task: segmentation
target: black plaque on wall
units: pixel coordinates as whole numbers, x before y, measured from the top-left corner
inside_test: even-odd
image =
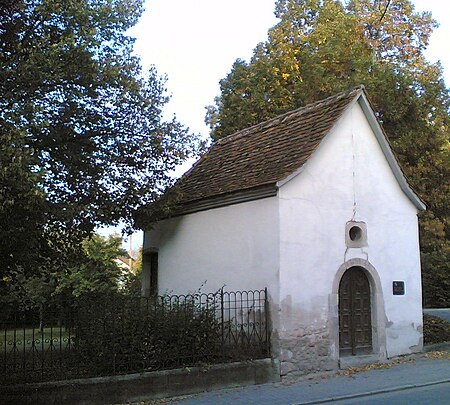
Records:
[[[405,285],[404,281],[393,281],[393,295],[405,295]]]

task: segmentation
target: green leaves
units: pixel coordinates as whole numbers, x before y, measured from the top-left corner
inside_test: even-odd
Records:
[[[126,256],[126,252],[122,247],[122,238],[117,235],[111,235],[105,238],[97,234],[94,234],[82,241],[82,250],[74,261],[59,268],[66,271],[63,272],[56,272],[56,287],[53,293],[58,294],[72,295],[77,297],[85,295],[100,295],[107,294],[118,291],[126,276],[124,272],[118,265],[115,260],[121,256]]]
[[[174,119],[168,122],[162,119],[163,109],[168,100],[165,88],[165,78],[159,76],[155,68],[142,72],[139,59],[133,55],[133,38],[127,37],[126,30],[136,23],[143,10],[143,0],[7,0],[0,3],[0,179],[0,246],[2,257],[9,257],[0,275],[11,281],[13,272],[20,268],[26,280],[30,274],[48,276],[79,260],[82,241],[93,232],[96,226],[125,223],[129,229],[133,227],[133,213],[138,207],[154,200],[173,180],[166,174],[188,157],[196,153],[198,139]]]
[[[215,140],[285,112],[324,98],[360,84],[365,85],[375,110],[387,133],[409,181],[428,207],[428,213],[421,218],[421,244],[424,255],[423,265],[424,281],[433,285],[439,284],[433,277],[439,273],[446,279],[450,279],[448,248],[450,229],[448,198],[450,191],[450,99],[448,90],[445,86],[440,65],[428,63],[423,54],[436,23],[429,13],[416,13],[410,0],[354,0],[347,2],[335,0],[277,0],[275,14],[281,21],[269,30],[267,42],[257,44],[250,62],[237,60],[228,75],[220,81],[221,94],[216,98],[214,106],[209,106],[206,121],[211,126],[211,137]],[[448,301],[449,293],[447,288],[446,298],[439,299],[439,305]],[[431,289],[424,288],[428,299],[432,298]],[[429,229],[440,229],[435,234]]]
[[[39,185],[46,190],[48,200],[54,208],[52,215],[66,211],[62,220],[89,227],[101,224],[115,224],[124,219],[131,226],[131,214],[140,205],[150,202],[158,191],[171,184],[167,172],[194,153],[197,139],[175,120],[167,123],[161,119],[162,110],[168,99],[165,94],[165,79],[158,76],[155,68],[142,75],[139,59],[132,55],[133,39],[126,36],[125,30],[134,24],[142,11],[142,1],[132,0],[124,1],[34,0],[5,3],[1,5],[0,36],[0,60],[2,67],[0,72],[1,108],[0,119],[11,124],[24,133],[24,142],[35,151],[42,174]]]
[[[21,273],[28,262],[36,260],[39,254],[40,242],[39,237],[41,229],[46,221],[45,216],[46,204],[43,190],[38,185],[41,175],[36,166],[37,159],[34,151],[25,144],[24,134],[12,126],[0,121],[0,221],[1,225],[0,234],[0,250],[2,257],[2,270],[0,274],[0,289],[6,285],[10,285],[17,277],[17,273]]]

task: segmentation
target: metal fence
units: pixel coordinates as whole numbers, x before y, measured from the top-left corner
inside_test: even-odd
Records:
[[[4,305],[0,317],[0,385],[122,374],[269,357],[270,351],[267,290],[228,292],[222,290],[213,294],[204,294],[161,296],[152,298],[116,296],[99,298],[86,298],[64,303],[52,303],[35,308],[21,309],[15,305]]]

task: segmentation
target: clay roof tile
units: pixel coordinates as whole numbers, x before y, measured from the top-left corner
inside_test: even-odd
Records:
[[[360,86],[353,89],[292,111],[245,129],[221,139],[212,145],[207,153],[178,181],[176,186],[181,193],[180,205],[203,199],[253,188],[277,182],[284,179],[303,166],[332,127],[340,117],[346,108],[364,88]]]

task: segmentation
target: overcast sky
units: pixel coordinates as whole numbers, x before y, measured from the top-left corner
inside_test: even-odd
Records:
[[[214,103],[214,97],[219,94],[219,81],[230,71],[232,63],[238,58],[249,60],[256,43],[267,40],[267,30],[277,22],[273,13],[275,0],[146,0],[146,10],[138,24],[130,33],[136,37],[135,50],[142,60],[144,67],[154,64],[160,74],[168,74],[168,88],[172,98],[166,113],[170,116],[175,113],[179,121],[195,132],[207,137],[209,132],[208,127],[204,124],[205,106]],[[441,25],[432,36],[431,43],[426,55],[430,61],[441,60],[444,66],[447,87],[450,83],[450,21],[450,2],[443,0],[415,0],[416,11],[428,10]]]
[[[219,94],[219,80],[225,77],[230,70],[233,62],[238,58],[249,60],[256,44],[267,39],[267,30],[277,22],[273,13],[275,0],[146,0],[146,10],[136,27],[130,30],[130,35],[136,37],[135,51],[141,58],[145,70],[153,63],[160,74],[166,74],[168,78],[167,87],[172,98],[166,109],[167,118],[175,114],[178,120],[196,133],[201,133],[204,138],[208,138],[209,130],[204,121],[206,105],[214,104],[214,97]],[[441,60],[443,64],[447,87],[450,83],[450,17],[450,2],[443,0],[416,0],[412,2],[418,11],[431,11],[440,26],[433,34],[426,56],[431,61]],[[134,247],[141,241],[142,234],[136,234],[133,243]]]

